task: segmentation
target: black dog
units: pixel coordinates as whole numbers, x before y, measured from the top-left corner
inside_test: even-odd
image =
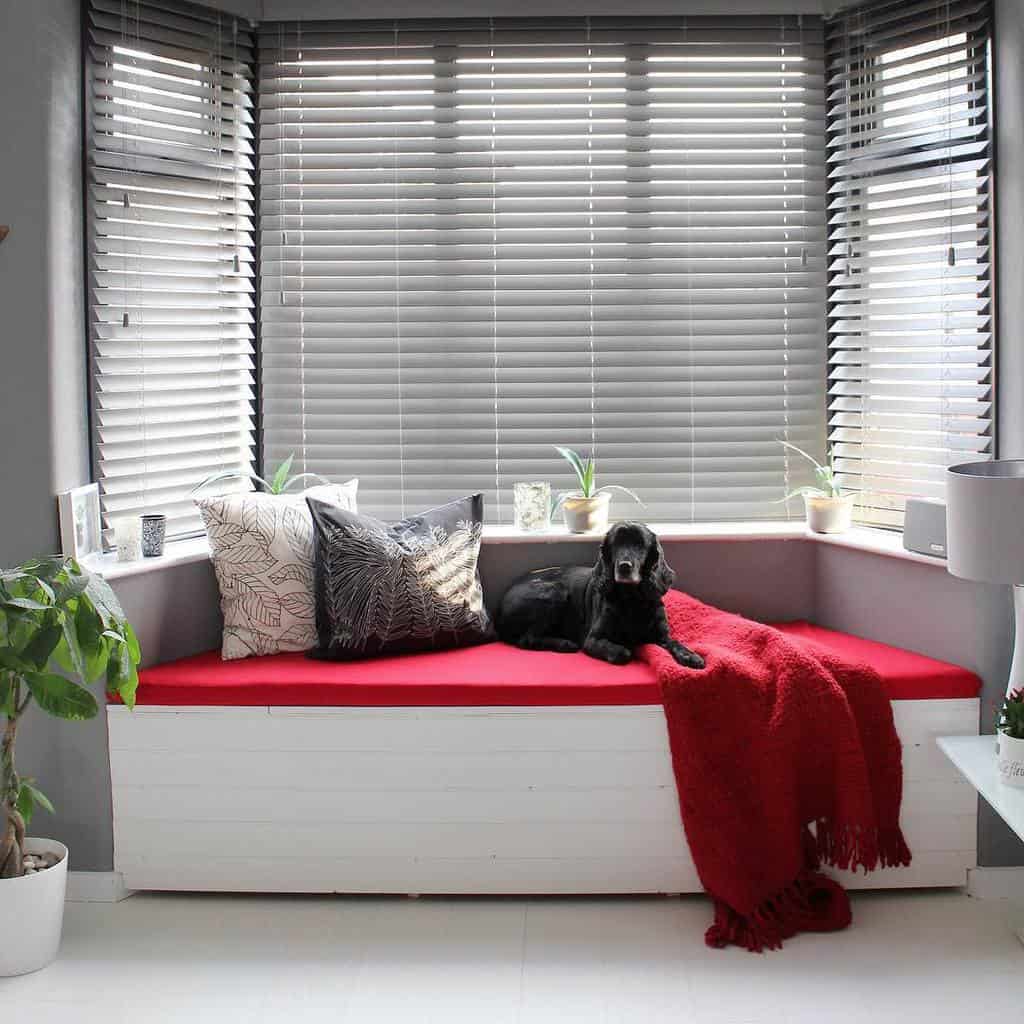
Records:
[[[503,597],[497,616],[497,632],[504,642],[526,649],[572,653],[581,649],[590,656],[617,665],[629,663],[638,645],[650,642],[666,649],[679,664],[697,669],[704,666],[703,658],[670,636],[662,599],[676,577],[667,562],[655,533],[638,523],[621,523],[612,527],[604,538],[598,563],[591,569],[584,566],[567,566],[534,572],[513,583]]]

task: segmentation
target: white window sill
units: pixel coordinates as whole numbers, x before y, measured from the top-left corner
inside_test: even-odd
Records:
[[[945,560],[904,550],[900,533],[857,526],[842,534],[828,535],[811,533],[802,520],[718,523],[651,523],[651,527],[663,541],[677,542],[698,541],[746,542],[764,540],[791,540],[821,543],[945,569]],[[163,556],[124,563],[118,562],[112,553],[87,559],[84,566],[112,581],[197,562],[209,561],[210,553],[206,537],[169,543]],[[522,544],[582,542],[595,543],[600,537],[594,534],[569,534],[563,526],[539,532],[523,532],[511,526],[485,526],[484,544]]]

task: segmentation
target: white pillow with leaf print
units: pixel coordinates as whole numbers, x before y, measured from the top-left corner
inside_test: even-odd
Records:
[[[309,650],[317,644],[314,590],[314,545],[312,520],[306,501],[307,495],[355,513],[358,479],[343,484],[316,486],[296,495],[276,495],[264,492],[247,492],[196,499],[210,542],[212,559],[220,591],[224,624],[222,650],[223,660]]]

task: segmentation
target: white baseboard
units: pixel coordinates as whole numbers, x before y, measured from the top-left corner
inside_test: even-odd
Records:
[[[134,890],[125,888],[122,874],[117,872],[68,871],[67,881],[66,902],[89,902],[116,903],[134,894]]]
[[[968,870],[968,878],[967,891],[970,896],[980,899],[993,899],[1010,900],[1017,903],[1024,903],[1024,867],[976,867]]]

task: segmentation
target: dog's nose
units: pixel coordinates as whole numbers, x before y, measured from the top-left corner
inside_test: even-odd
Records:
[[[617,566],[618,574],[629,576],[633,570],[633,566],[631,562],[627,561],[620,561]]]

